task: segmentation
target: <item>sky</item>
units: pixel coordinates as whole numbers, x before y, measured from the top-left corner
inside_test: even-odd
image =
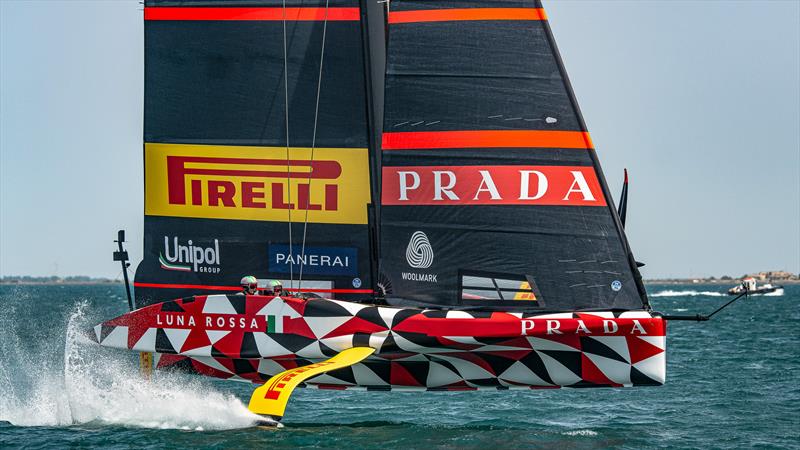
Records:
[[[642,271],[645,278],[739,275],[762,270],[800,271],[800,1],[544,1],[552,29],[613,194],[619,195],[624,167],[631,171],[627,232],[636,259],[647,264]],[[111,258],[117,229],[127,229],[128,248],[135,267],[142,255],[143,223],[142,101],[143,97],[143,51],[142,8],[138,0],[54,1],[0,0],[0,275],[86,275],[118,278],[121,269]]]

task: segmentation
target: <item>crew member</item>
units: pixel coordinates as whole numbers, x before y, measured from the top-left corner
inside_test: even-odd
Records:
[[[257,279],[253,276],[246,276],[241,279],[240,284],[243,290],[237,294],[239,295],[256,295],[258,292],[258,283]]]
[[[277,280],[272,280],[268,282],[263,294],[264,295],[273,296],[271,295],[277,296],[281,296],[283,293],[282,283]]]
[[[280,296],[284,294],[283,288],[281,282],[277,280],[273,280],[270,282],[273,292],[274,296]]]

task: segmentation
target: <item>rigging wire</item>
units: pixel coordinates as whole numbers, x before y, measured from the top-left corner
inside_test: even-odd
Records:
[[[286,173],[287,183],[287,193],[290,206],[292,197],[291,195],[290,158],[289,123],[289,107],[288,84],[287,28],[286,21],[286,0],[283,0],[282,5],[283,33],[284,78],[285,118],[286,148],[286,157],[287,169]],[[293,258],[293,250],[291,207],[287,208],[288,216],[288,227],[289,249],[289,256],[291,262]],[[290,288],[293,288],[293,264],[289,264],[290,278]]]
[[[716,314],[741,298],[749,298],[749,289],[744,285],[744,291],[733,299],[718,308],[708,315],[696,314],[694,316],[688,315],[663,315],[661,316],[663,320],[673,320],[692,321],[696,321],[701,322],[710,320]]]
[[[309,164],[313,164],[318,120],[319,106],[325,49],[327,27],[329,6],[329,0],[326,0],[325,7],[325,13],[323,25],[320,60],[315,105],[314,120],[310,153]],[[300,262],[301,262],[298,284],[298,291],[300,290],[302,283],[303,272],[305,260],[305,253],[309,208],[311,201],[312,168],[310,167],[307,181],[309,194],[305,208],[305,214],[302,239]]]

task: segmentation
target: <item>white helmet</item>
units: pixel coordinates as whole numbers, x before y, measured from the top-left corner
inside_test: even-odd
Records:
[[[246,276],[241,279],[240,284],[244,292],[251,294],[255,294],[258,287],[258,283],[257,279],[253,276]]]

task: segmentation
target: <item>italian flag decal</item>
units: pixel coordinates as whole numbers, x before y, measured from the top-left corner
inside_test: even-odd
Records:
[[[267,333],[283,333],[283,321],[278,319],[275,315],[267,315]]]

